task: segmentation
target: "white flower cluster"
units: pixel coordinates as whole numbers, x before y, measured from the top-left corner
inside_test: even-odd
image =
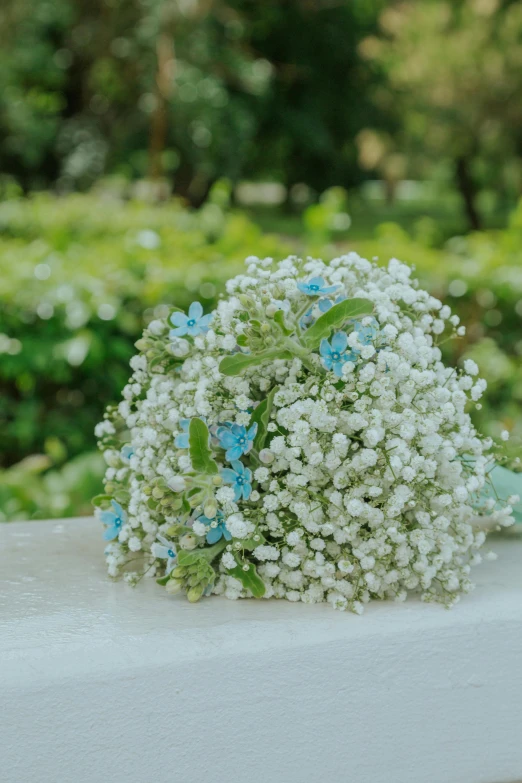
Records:
[[[484,533],[471,527],[487,477],[491,441],[475,431],[467,410],[486,390],[475,363],[467,360],[462,371],[444,366],[437,343],[443,334],[462,332],[457,316],[411,280],[411,268],[394,259],[384,268],[351,253],[326,264],[319,260],[290,258],[280,262],[247,258],[247,272],[229,281],[226,295],[210,317],[194,302],[188,316],[175,312],[170,323],[155,321],[138,344],[142,352],[131,361],[133,372],[117,410],[109,412],[97,431],[107,461],[106,490],[98,512],[107,531],[109,572],[114,575],[137,557],[173,593],[184,588],[192,601],[212,592],[234,599],[253,595],[313,603],[327,601],[334,607],[359,612],[372,599],[404,600],[409,590],[449,605],[471,589],[470,566],[480,562]],[[510,506],[499,509],[491,503],[479,507],[501,525],[510,523]],[[350,316],[358,302],[367,303],[361,316]]]

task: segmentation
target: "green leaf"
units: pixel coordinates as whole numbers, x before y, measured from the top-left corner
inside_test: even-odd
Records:
[[[274,315],[274,320],[278,325],[284,334],[287,336],[291,335],[293,333],[293,329],[288,328],[285,323],[284,312],[283,310],[278,310]]]
[[[172,576],[169,574],[163,577],[156,579],[156,583],[160,585],[165,586]]]
[[[267,396],[257,407],[254,411],[251,417],[250,424],[257,423],[258,427],[257,433],[254,440],[254,447],[258,452],[263,448],[267,434],[267,429],[273,404],[274,396],[279,387],[275,386]]]
[[[254,538],[244,539],[240,539],[240,542],[243,548],[250,551],[254,550],[256,548],[265,544],[266,540],[262,534],[256,531],[256,541]]]
[[[346,320],[358,317],[369,315],[373,312],[374,305],[371,301],[361,298],[355,298],[340,302],[318,318],[316,322],[307,330],[301,336],[301,343],[310,349],[316,348],[320,343],[322,339],[327,339],[333,330],[342,326]]]
[[[92,504],[97,507],[101,507],[101,506],[109,504],[112,498],[111,495],[105,494],[99,494],[92,498]]]
[[[184,567],[192,565],[198,562],[202,558],[202,554],[197,550],[187,551],[189,550],[180,550],[177,555],[177,560],[179,565]]]
[[[251,591],[252,595],[256,598],[260,598],[265,594],[266,590],[265,585],[257,573],[255,566],[251,563],[244,563],[242,566],[240,563],[232,569],[227,569],[228,573],[242,582],[243,586]],[[247,565],[248,565],[248,571],[243,570],[243,565]]]
[[[240,375],[243,371],[252,366],[256,366],[273,359],[288,359],[292,358],[291,353],[280,348],[267,350],[257,354],[246,354],[238,353],[224,358],[219,365],[219,370],[223,375],[232,376]]]
[[[194,418],[190,420],[189,431],[189,450],[192,466],[197,473],[204,473],[214,475],[218,473],[218,466],[212,457],[212,453],[209,447],[209,432],[205,422],[198,418]]]

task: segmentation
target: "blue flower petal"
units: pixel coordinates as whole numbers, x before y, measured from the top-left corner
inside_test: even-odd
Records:
[[[116,538],[119,534],[119,529],[115,526],[111,526],[113,527],[109,527],[104,531],[103,535],[103,539],[106,540],[112,540]]]
[[[188,329],[186,325],[184,325],[172,330],[170,330],[169,335],[170,338],[176,337],[180,337],[186,335],[188,331]]]
[[[204,331],[208,331],[209,326],[213,318],[213,313],[211,313],[204,316],[199,319],[198,324],[201,330]]]
[[[225,448],[230,448],[237,444],[237,439],[234,435],[230,430],[226,430],[220,434],[218,433],[219,440],[221,445]]]
[[[347,336],[345,332],[340,331],[340,332],[335,333],[331,340],[331,346],[334,351],[340,353],[344,352],[347,347],[348,343]]]
[[[161,559],[165,559],[169,558],[169,554],[168,554],[170,547],[165,546],[161,544],[154,542],[151,547],[151,551],[154,557]]]
[[[176,436],[174,441],[176,447],[181,449],[185,449],[189,448],[189,434],[183,433]]]
[[[234,484],[237,478],[237,474],[233,469],[225,468],[220,471],[220,474],[224,482],[228,484]]]
[[[329,343],[327,339],[322,338],[320,345],[320,354],[325,358],[327,358],[331,356],[331,348]]]
[[[333,306],[333,302],[331,300],[327,299],[323,299],[318,302],[318,306],[319,308],[322,313],[327,312]]]
[[[207,543],[212,544],[217,543],[221,538],[223,534],[223,530],[219,527],[211,528],[207,534],[206,539]]]
[[[170,322],[176,327],[180,327],[186,325],[187,317],[184,313],[176,311],[170,317]]]
[[[99,517],[102,523],[106,525],[111,525],[114,523],[115,519],[115,515],[113,511],[109,510],[105,510],[101,512],[100,517]]]
[[[339,286],[340,285],[334,285],[332,286],[328,286],[321,289],[320,293],[325,295],[333,293],[338,290]]]
[[[200,319],[203,314],[203,307],[199,301],[194,301],[190,306],[188,311],[188,315],[189,319]]]
[[[226,451],[225,457],[230,462],[237,460],[243,454],[243,450],[241,445],[236,445]]]

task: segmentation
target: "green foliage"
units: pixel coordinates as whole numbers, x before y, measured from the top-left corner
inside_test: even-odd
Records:
[[[218,466],[212,457],[212,453],[209,447],[209,432],[205,423],[200,418],[194,418],[190,421],[189,430],[189,450],[191,462],[193,469],[196,473],[200,473],[214,475],[218,474]]]
[[[257,407],[254,411],[251,418],[251,424],[257,423],[258,427],[254,442],[254,446],[257,451],[259,451],[263,448],[267,434],[267,429],[273,404],[274,397],[279,387],[273,387],[270,391],[267,396]]]
[[[239,353],[234,355],[225,357],[220,363],[219,369],[222,374],[229,376],[233,376],[240,375],[242,372],[250,367],[257,366],[271,359],[284,359],[291,358],[291,354],[278,348],[264,351],[257,354],[243,354]]]
[[[383,85],[374,94],[375,106],[386,107],[389,128],[368,129],[358,137],[361,162],[366,168],[376,170],[386,179],[391,192],[399,180],[409,177],[424,177],[435,170],[452,179],[462,196],[470,227],[478,229],[481,219],[477,193],[481,190],[493,200],[516,198],[520,192],[520,105],[522,98],[522,62],[518,54],[518,42],[522,34],[522,8],[519,3],[509,2],[462,0],[452,3],[429,0],[386,3],[380,18],[380,34],[361,41],[360,52],[384,74]]]
[[[93,430],[107,403],[118,401],[129,372],[128,363],[145,321],[167,316],[175,305],[185,309],[196,298],[210,311],[225,280],[241,269],[243,259],[254,252],[261,256],[281,257],[293,251],[287,242],[264,235],[242,215],[223,211],[215,201],[195,214],[172,201],[159,206],[82,196],[58,199],[43,195],[32,199],[0,203],[0,252],[3,264],[0,279],[0,418],[2,433],[0,488],[0,519],[57,517],[91,512],[89,498],[100,492],[102,468],[97,456],[90,453],[95,445]],[[488,382],[488,390],[472,417],[480,429],[497,438],[503,429],[522,434],[522,205],[513,213],[506,230],[452,238],[441,250],[433,247],[425,232],[414,230],[415,239],[396,224],[381,225],[374,238],[343,247],[313,245],[313,252],[325,258],[353,248],[367,258],[380,257],[383,263],[394,256],[414,265],[422,285],[452,306],[468,329],[465,337],[442,345],[446,361],[454,364],[473,357]],[[506,445],[517,457],[517,438]],[[250,357],[237,354],[236,362]],[[257,415],[265,417],[264,406]]]
[[[2,433],[1,465],[13,464],[31,453],[43,452],[46,439],[52,437],[62,443],[68,458],[95,448],[93,429],[108,402],[117,401],[128,376],[128,363],[145,323],[156,317],[167,317],[174,305],[186,310],[191,301],[199,299],[207,311],[212,308],[225,281],[242,268],[244,258],[255,250],[261,255],[280,255],[289,251],[282,241],[260,235],[260,231],[241,214],[226,213],[213,201],[197,213],[187,210],[175,201],[153,207],[134,201],[129,202],[78,195],[62,199],[43,195],[29,199],[0,203],[0,253],[2,272],[0,279],[0,422]]]
[[[265,585],[257,573],[255,566],[251,563],[244,562],[240,561],[238,565],[232,569],[228,569],[228,573],[240,581],[252,594],[256,598],[262,598],[266,591]]]
[[[235,182],[242,176],[278,176],[288,185],[305,182],[319,191],[336,182],[355,183],[362,177],[352,143],[348,143],[377,113],[370,103],[369,88],[380,81],[380,73],[365,62],[357,50],[361,38],[375,31],[381,0],[356,0],[352,3],[311,3],[304,0],[249,2],[242,0],[193,0],[188,3],[129,0],[122,2],[58,0],[4,0],[0,17],[0,162],[2,171],[13,175],[28,189],[58,184],[63,189],[84,188],[106,172],[132,179],[147,177],[172,183],[175,191],[195,204],[203,201],[216,178],[226,176]]]
[[[338,303],[318,318],[316,322],[302,335],[301,339],[304,345],[311,350],[317,347],[323,338],[328,338],[333,330],[341,328],[347,320],[368,315],[373,312],[373,302],[362,298],[353,298]]]
[[[92,508],[90,497],[100,489],[104,473],[103,459],[98,452],[88,452],[72,459],[60,467],[54,466],[51,459],[45,455],[32,455],[5,470],[0,470],[0,522],[20,520],[60,518],[92,514]]]

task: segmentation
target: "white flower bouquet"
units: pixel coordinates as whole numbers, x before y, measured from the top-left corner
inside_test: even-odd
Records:
[[[486,386],[472,360],[459,370],[443,365],[439,344],[449,337],[464,334],[458,318],[411,279],[411,268],[393,259],[385,269],[352,253],[330,262],[291,257],[279,263],[249,257],[246,273],[231,280],[216,310],[207,316],[195,301],[186,315],[176,309],[167,321],[152,321],[137,344],[139,353],[131,362],[133,373],[118,407],[109,410],[96,432],[107,463],[105,493],[94,500],[103,525],[109,574],[135,583],[143,574],[153,575],[168,593],[185,592],[192,603],[211,593],[230,597],[282,598],[309,603],[328,601],[333,607],[358,612],[372,599],[404,599],[409,591],[419,592],[424,600],[451,604],[471,589],[470,568],[480,562],[485,533],[472,525],[477,516],[487,516],[490,525],[511,525],[511,507],[488,495],[487,485],[493,442],[476,432],[467,410],[480,399]]]

